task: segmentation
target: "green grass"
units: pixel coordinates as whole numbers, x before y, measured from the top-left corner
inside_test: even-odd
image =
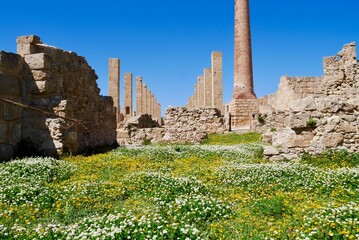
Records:
[[[332,161],[321,160],[319,166],[307,157],[299,161],[271,163],[258,159],[258,154],[264,150],[259,143],[228,146],[188,146],[184,145],[170,146],[146,146],[138,148],[120,148],[105,154],[69,157],[59,161],[41,158],[20,160],[15,162],[0,164],[0,239],[128,239],[212,239],[359,239],[359,171],[353,154],[341,152],[332,152],[328,156]],[[341,157],[351,164],[344,164],[345,168],[332,167],[333,161],[341,162]],[[310,156],[310,157],[323,159],[326,155]]]
[[[245,144],[259,142],[261,141],[261,134],[252,132],[251,133],[239,134],[232,133],[226,134],[210,134],[206,139],[202,141],[202,144],[215,145],[228,145]]]

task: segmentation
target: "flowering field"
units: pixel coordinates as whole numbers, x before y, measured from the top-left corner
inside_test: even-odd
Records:
[[[67,158],[59,161],[47,158],[31,158],[0,164],[0,239],[359,239],[359,167],[355,164],[343,164],[339,166],[331,163],[315,164],[306,158],[298,161],[269,163],[262,160],[262,146],[258,143],[228,146],[150,146],[134,148],[119,148],[111,152],[87,157],[80,156]]]

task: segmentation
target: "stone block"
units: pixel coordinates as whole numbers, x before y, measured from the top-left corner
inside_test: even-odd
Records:
[[[286,148],[295,147],[295,141],[297,138],[296,132],[291,129],[286,128],[273,133],[272,141],[272,145],[275,146],[277,146],[283,148],[283,147]]]
[[[5,122],[1,122],[0,120],[0,144],[3,143],[8,143],[9,140],[8,139],[7,135],[8,127],[6,123]]]
[[[269,156],[278,155],[279,153],[278,149],[276,147],[272,146],[268,146],[264,147],[264,154],[265,156]]]
[[[17,106],[6,103],[3,106],[3,119],[7,121],[13,121],[21,118],[22,108],[18,107]]]
[[[21,55],[22,56],[29,54],[35,53],[37,49],[36,46],[36,44],[41,43],[41,42],[39,37],[35,35],[31,35],[27,36],[21,36],[16,39],[17,45],[17,53]]]
[[[18,55],[13,53],[3,52],[5,51],[0,51],[0,72],[6,73],[9,74],[13,74],[17,75],[20,74],[23,68],[23,63],[21,57]]]
[[[14,96],[21,97],[22,95],[22,86],[21,79],[15,76],[6,74],[0,73],[0,95],[5,96]]]
[[[50,74],[46,72],[39,70],[33,70],[31,71],[33,75],[33,76],[36,81],[41,81],[48,80],[50,78]]]
[[[298,113],[296,112],[311,111],[315,111],[317,107],[316,106],[316,102],[315,102],[313,97],[310,96],[308,97],[291,102],[290,108],[293,112]]]
[[[318,110],[324,113],[335,113],[339,111],[342,108],[343,104],[336,99],[321,99],[317,102],[318,108]]]
[[[307,122],[310,117],[311,116],[307,113],[299,113],[301,114],[296,114],[291,116],[290,119],[290,128],[295,129],[304,129],[308,128],[307,126]]]
[[[44,53],[37,53],[35,54],[25,55],[25,60],[26,62],[29,66],[31,70],[47,70],[51,69],[51,65],[52,65],[50,56]]]
[[[320,140],[321,146],[324,148],[335,148],[342,145],[343,144],[344,136],[340,133],[327,133],[323,135]]]

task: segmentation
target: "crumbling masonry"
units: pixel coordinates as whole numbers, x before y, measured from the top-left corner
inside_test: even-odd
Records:
[[[17,38],[17,48],[18,54],[0,52],[0,111],[0,159],[4,160],[12,157],[16,151],[34,150],[37,154],[53,156],[67,152],[75,153],[88,148],[93,148],[106,145],[110,145],[116,142],[116,117],[114,103],[111,97],[104,97],[99,95],[100,91],[96,83],[97,77],[94,71],[87,63],[85,59],[72,52],[68,52],[42,43],[39,37],[32,35]],[[21,107],[3,100],[12,100],[25,105]]]

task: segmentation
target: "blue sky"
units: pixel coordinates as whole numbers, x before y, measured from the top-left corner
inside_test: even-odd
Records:
[[[16,37],[21,35],[36,34],[46,43],[67,50],[76,52],[85,57],[99,77],[98,84],[103,95],[107,95],[108,57],[121,58],[121,81],[125,72],[131,72],[136,76],[141,76],[161,103],[163,110],[168,106],[183,106],[191,94],[198,75],[202,74],[204,68],[210,67],[210,56],[212,51],[223,51],[223,89],[224,103],[231,100],[233,89],[233,36],[234,0],[183,0],[179,1],[169,0],[116,0],[89,1],[77,0],[48,1],[42,0],[32,1],[19,0],[1,2],[0,26],[1,32],[0,49],[11,52],[16,52]],[[359,0],[250,0],[255,93],[258,97],[275,92],[281,76],[322,76],[322,57],[336,54],[346,42],[359,41]],[[123,94],[120,101],[123,103]]]

